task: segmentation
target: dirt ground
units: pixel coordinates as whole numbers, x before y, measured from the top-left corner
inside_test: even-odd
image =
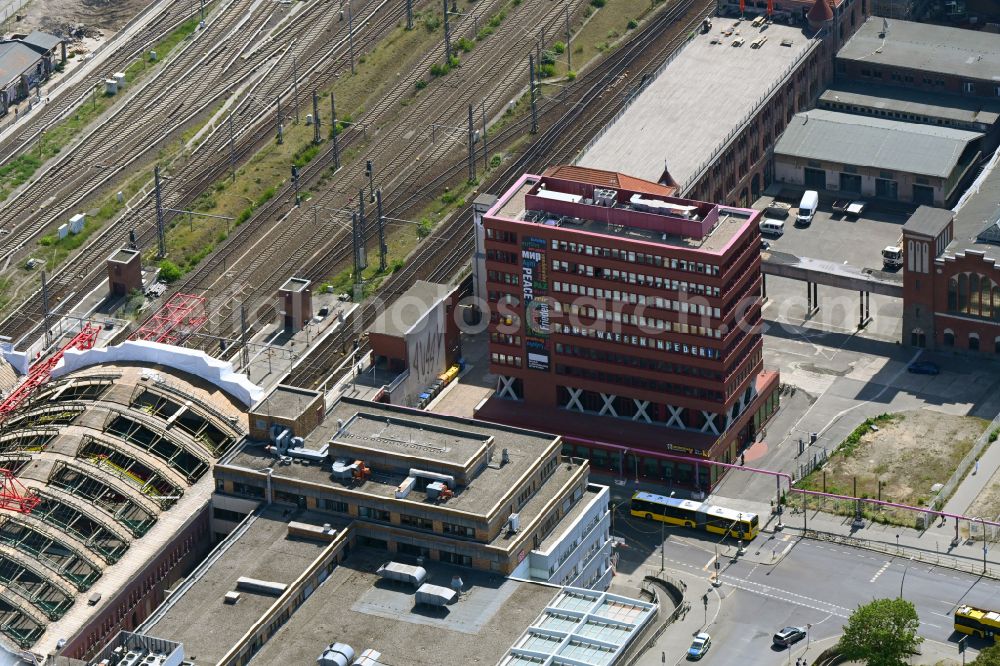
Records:
[[[94,38],[109,37],[120,29],[133,17],[149,4],[151,0],[31,0],[29,4],[20,11],[21,20],[13,20],[4,25],[5,34],[24,34],[36,29],[72,39]]]
[[[853,480],[857,478],[857,496],[878,498],[880,480],[882,484],[881,496],[883,500],[913,505],[927,505],[933,495],[931,488],[934,484],[946,482],[959,462],[987,425],[987,421],[974,417],[950,415],[927,410],[901,412],[878,424],[878,430],[865,433],[855,446],[843,446],[833,455],[825,466],[804,479],[801,485],[810,489],[823,490],[823,474],[827,492],[853,495]]]
[[[993,476],[987,486],[980,494],[969,508],[968,514],[974,516],[980,516],[992,520],[996,520],[1000,515],[1000,469]]]

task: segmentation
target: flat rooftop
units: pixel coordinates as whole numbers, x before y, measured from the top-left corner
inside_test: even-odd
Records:
[[[1000,101],[977,97],[964,97],[942,93],[936,93],[897,87],[863,83],[841,82],[833,85],[821,94],[819,100],[821,106],[832,105],[833,110],[858,112],[858,109],[869,108],[900,115],[894,117],[902,120],[941,119],[964,123],[995,124],[1000,117]]]
[[[224,594],[235,590],[238,577],[246,577],[287,584],[294,582],[321,553],[328,543],[288,537],[288,520],[294,520],[322,526],[330,518],[310,513],[287,515],[284,507],[274,507],[262,513],[242,536],[235,540],[219,559],[215,562],[181,594],[161,618],[147,630],[147,634],[184,643],[186,658],[205,664],[217,663],[266,611],[278,597],[239,590],[240,598],[236,604],[224,604]]]
[[[787,156],[944,178],[948,178],[959,163],[968,144],[982,137],[980,133],[947,127],[864,116],[821,109],[796,114],[774,147],[774,155]]]
[[[301,415],[320,394],[315,391],[287,385],[278,385],[270,394],[254,407],[252,411],[257,414],[264,414],[274,417],[288,419],[294,419]]]
[[[500,198],[488,216],[497,219],[533,224],[547,228],[565,228],[577,232],[637,241],[659,245],[721,253],[751,223],[756,211],[664,195],[671,190],[652,182],[628,177],[629,187],[609,191],[616,196],[613,205],[598,199],[602,189],[593,185],[594,178],[575,180],[553,177],[547,172],[540,176],[526,174]],[[575,167],[576,171],[610,174],[598,169]]]
[[[123,248],[114,252],[109,258],[109,260],[122,263],[127,263],[140,254],[137,250]]]
[[[438,461],[467,466],[474,457],[483,453],[483,449],[493,438],[489,435],[431,423],[414,424],[407,419],[361,412],[344,421],[344,427],[335,431],[332,442],[356,449],[419,458],[429,458]]]
[[[837,59],[862,61],[873,68],[883,65],[984,81],[995,83],[1000,66],[1000,35],[979,31],[871,16],[838,52]]]
[[[373,332],[397,337],[401,337],[412,331],[431,310],[455,291],[456,287],[422,280],[418,280],[376,318],[369,330]]]
[[[281,291],[298,292],[304,291],[310,284],[309,280],[302,278],[290,277],[280,288]]]
[[[752,28],[750,22],[724,18],[713,18],[713,30],[707,34],[697,34],[643,91],[628,108],[578,160],[580,165],[628,173],[642,179],[660,182],[666,169],[683,193],[717,150],[723,146],[761,103],[763,97],[782,81],[817,43],[801,29],[776,24],[768,25],[763,29]],[[752,49],[749,43],[765,35],[768,41],[760,48]],[[747,40],[741,47],[731,46],[736,37]],[[791,46],[780,45],[787,39]]]
[[[334,437],[338,429],[337,420],[348,423],[360,413],[364,415],[364,422],[373,428],[384,425],[386,419],[409,422],[409,427],[418,433],[422,427],[427,432],[434,428],[453,428],[484,440],[492,436],[496,441],[495,463],[499,463],[499,449],[507,448],[511,461],[503,466],[493,465],[486,467],[465,487],[459,487],[456,493],[444,506],[486,516],[497,502],[536,462],[540,454],[551,446],[556,436],[518,428],[479,422],[464,418],[436,414],[390,405],[342,398],[329,412],[326,419],[306,438],[305,447],[319,449]],[[340,482],[331,479],[330,463],[318,464],[295,464],[274,466],[273,479],[286,478],[324,485],[342,487]],[[351,486],[352,491],[394,500],[396,488],[405,475],[385,473],[375,467],[370,478],[362,484]],[[230,467],[257,470],[274,465],[274,457],[261,446],[245,445],[226,465],[218,465],[219,469]],[[524,520],[528,520],[533,502],[555,492],[573,473],[562,463],[521,512]],[[431,461],[440,460],[441,453],[429,450],[424,451],[406,446],[405,450],[411,455],[420,455]],[[424,492],[413,490],[402,502],[430,503]],[[395,447],[405,444],[386,442],[386,446]],[[398,430],[394,430],[393,437],[398,436]]]
[[[254,657],[254,664],[312,664],[328,644],[338,642],[349,644],[357,654],[369,648],[382,652],[380,663],[413,666],[438,666],[446,662],[489,665],[497,663],[524,630],[530,618],[537,617],[553,600],[560,588],[551,585],[510,580],[484,573],[434,562],[424,562],[429,583],[449,587],[453,574],[460,575],[465,585],[463,593],[457,601],[442,610],[415,606],[415,594],[411,586],[381,580],[374,571],[392,557],[389,553],[363,548],[353,549],[345,562],[336,568]]]

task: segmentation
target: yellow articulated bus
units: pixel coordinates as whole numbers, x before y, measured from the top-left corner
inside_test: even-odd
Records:
[[[633,516],[691,528],[699,528],[709,532],[726,535],[751,541],[759,532],[759,520],[756,514],[749,512],[739,512],[733,509],[645,492],[637,492],[632,497],[630,510]]]
[[[991,639],[995,642],[1000,643],[1000,613],[981,609],[966,605],[962,605],[956,609],[954,616],[954,627],[955,631],[980,638]]]

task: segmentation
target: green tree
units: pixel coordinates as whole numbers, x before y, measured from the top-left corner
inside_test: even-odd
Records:
[[[861,661],[870,666],[904,666],[923,639],[917,635],[919,620],[913,604],[900,598],[892,599],[877,599],[865,605],[859,606],[851,615],[838,645],[839,652],[849,660]]]
[[[970,666],[1000,666],[1000,645],[992,645],[980,651],[978,657],[970,663]]]

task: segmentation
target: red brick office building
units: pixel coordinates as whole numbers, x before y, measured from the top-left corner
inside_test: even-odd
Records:
[[[565,165],[523,177],[483,215],[487,296],[490,313],[490,370],[499,378],[495,394],[476,414],[484,418],[562,434],[565,453],[587,457],[598,468],[709,491],[719,476],[718,468],[656,457],[666,452],[728,462],[735,460],[777,407],[778,373],[764,371],[762,355],[759,211],[675,198],[675,189],[616,173]]]
[[[1000,353],[1000,248],[1000,215],[996,215],[973,240],[955,239],[952,211],[920,207],[903,227],[903,235],[905,263],[903,339],[909,346],[935,349],[950,349],[991,355]]]

